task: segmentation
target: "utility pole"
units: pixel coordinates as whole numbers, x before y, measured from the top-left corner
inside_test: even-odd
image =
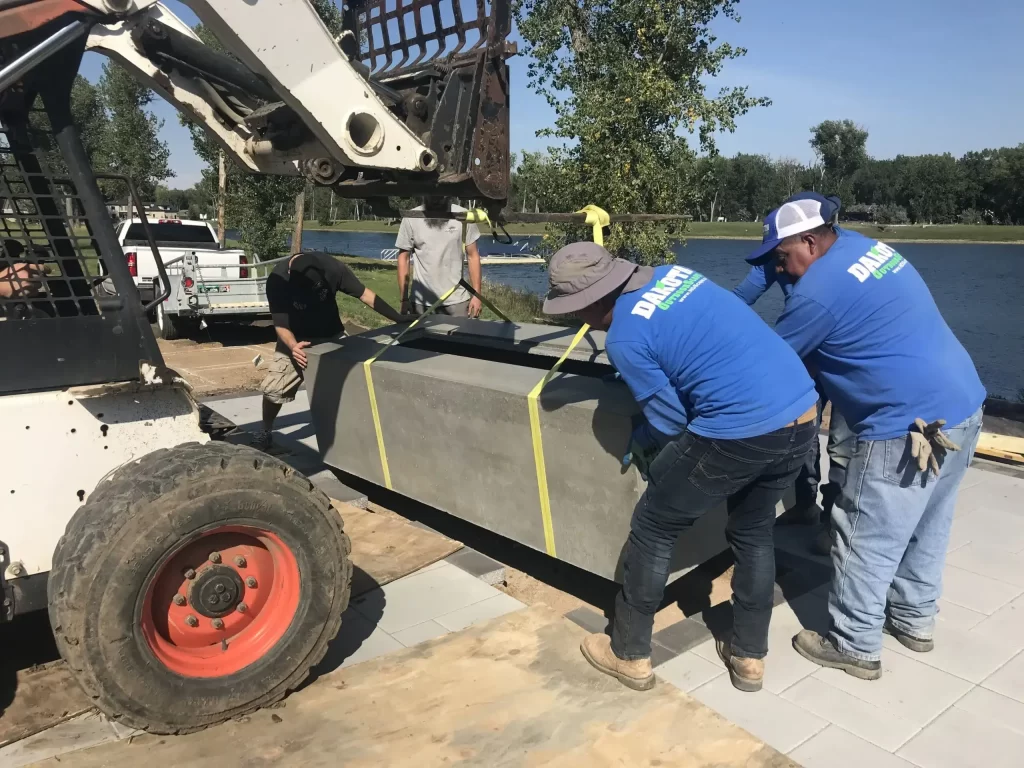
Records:
[[[225,241],[225,218],[226,196],[226,169],[225,156],[223,150],[219,154],[219,174],[217,208],[217,232],[218,240],[222,248]]]
[[[292,239],[291,254],[296,254],[302,251],[302,241],[303,227],[305,208],[305,185],[295,197],[295,212],[296,220]]]

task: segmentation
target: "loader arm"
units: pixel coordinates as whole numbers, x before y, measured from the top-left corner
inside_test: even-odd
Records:
[[[72,23],[85,27],[88,49],[111,57],[207,131],[239,166],[248,172],[303,176],[348,198],[442,194],[479,199],[487,208],[498,209],[507,197],[509,166],[508,68],[505,61],[516,49],[505,41],[510,25],[509,0],[478,0],[472,19],[460,0],[352,0],[343,6],[343,31],[335,38],[307,0],[255,3],[232,0],[185,0],[224,50],[205,45],[190,28],[163,5],[153,0],[4,0],[0,5],[0,38],[26,34],[41,26],[67,36]]]

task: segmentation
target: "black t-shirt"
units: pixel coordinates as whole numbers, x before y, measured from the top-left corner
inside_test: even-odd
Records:
[[[279,263],[271,272],[266,285],[267,297],[275,326],[290,329],[299,342],[336,336],[344,330],[335,296],[338,291],[357,298],[363,294],[365,287],[348,267],[331,256],[318,253],[302,253],[292,260]]]

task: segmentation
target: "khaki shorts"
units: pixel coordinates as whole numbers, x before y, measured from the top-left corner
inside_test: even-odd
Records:
[[[282,404],[292,402],[304,378],[303,370],[299,368],[292,357],[283,347],[279,346],[275,350],[271,359],[267,364],[267,373],[260,385],[260,389],[266,399],[273,403]]]

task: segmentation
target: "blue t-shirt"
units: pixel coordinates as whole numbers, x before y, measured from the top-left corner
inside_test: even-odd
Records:
[[[798,282],[775,329],[812,368],[817,370],[825,392],[861,439],[883,440],[905,435],[916,416],[928,422],[944,418],[950,427],[964,421],[982,405],[986,393],[969,355],[947,326],[919,272],[891,247],[852,231],[839,229],[839,238]]]
[[[752,267],[743,281],[732,292],[748,305],[752,305],[774,284],[778,284],[787,300],[795,287],[791,278],[785,273],[777,273],[773,263],[766,265],[756,265]]]
[[[606,342],[607,354],[643,410],[648,423],[661,436],[674,437],[687,429],[708,438],[739,439],[767,434],[795,420],[815,404],[818,396],[802,362],[776,333],[738,298],[692,270],[678,265],[657,268],[651,281],[641,289],[622,294],[616,302]]]

